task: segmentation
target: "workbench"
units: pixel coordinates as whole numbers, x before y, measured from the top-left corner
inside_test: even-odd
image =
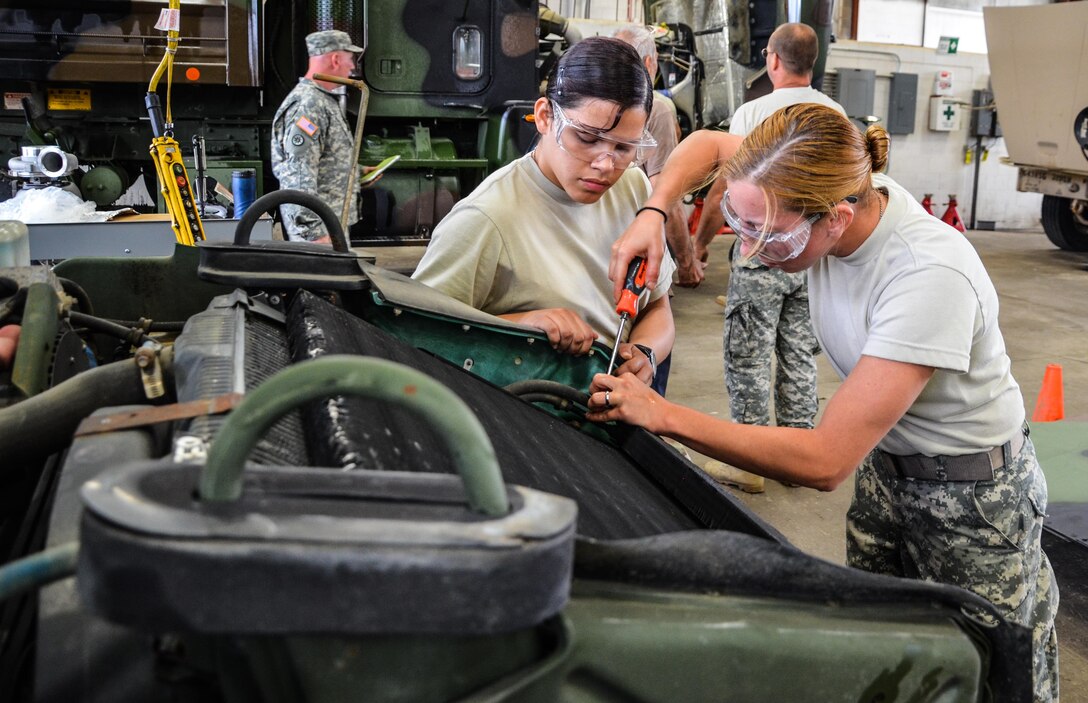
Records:
[[[36,261],[54,261],[77,257],[91,257],[102,256],[121,257],[168,256],[173,254],[176,241],[168,214],[134,214],[118,216],[106,222],[49,224],[28,224],[31,260]],[[232,241],[238,219],[209,219],[202,222],[208,241]],[[272,240],[272,219],[264,214],[253,227],[250,241]]]

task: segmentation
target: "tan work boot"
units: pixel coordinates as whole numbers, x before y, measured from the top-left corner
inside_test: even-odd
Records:
[[[704,471],[716,481],[723,484],[735,487],[745,492],[754,494],[764,492],[764,478],[716,460],[710,460],[704,466]]]
[[[725,307],[727,303],[727,299],[725,295],[718,295],[715,299],[716,303],[723,307]]]

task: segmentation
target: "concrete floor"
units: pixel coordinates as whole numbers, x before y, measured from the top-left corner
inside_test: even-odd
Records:
[[[1000,319],[1014,374],[1021,387],[1030,418],[1047,364],[1058,363],[1063,369],[1066,419],[1088,420],[1088,255],[1057,251],[1040,231],[1022,232],[969,232],[967,237],[978,250],[998,290],[1001,303]],[[668,391],[669,398],[708,413],[729,417],[723,377],[722,356],[723,307],[714,298],[726,294],[728,278],[727,252],[733,237],[721,235],[712,245],[706,280],[697,290],[677,288],[672,303],[678,333]],[[845,563],[845,517],[854,485],[850,480],[829,494],[803,488],[789,488],[768,480],[764,494],[735,493],[744,503],[786,535],[793,544],[811,554],[838,563]],[[1062,698],[1066,703],[1088,702],[1088,628],[1065,617],[1059,608],[1060,669]],[[378,265],[409,272],[423,253],[422,246],[363,250],[378,259]],[[822,356],[818,360],[821,408],[839,385],[839,380]],[[694,462],[701,467],[707,458],[694,454]]]
[[[1024,232],[969,232],[967,237],[980,253],[1000,296],[1000,320],[1015,377],[1021,387],[1030,418],[1047,363],[1062,365],[1066,418],[1088,421],[1088,256],[1055,250],[1041,231]],[[727,251],[733,237],[720,235],[712,246],[706,281],[696,290],[678,288],[672,302],[678,334],[668,389],[669,399],[728,419],[728,404],[724,386],[722,360],[723,308],[714,299],[726,293],[728,278]],[[792,543],[809,553],[837,563],[845,563],[845,516],[853,490],[852,479],[828,494],[805,488],[788,488],[774,481],[766,481],[764,493],[755,495],[733,491],[746,505],[785,534]],[[1059,608],[1060,673],[1063,702],[1088,702],[1088,644],[1081,628],[1064,621]],[[839,379],[822,355],[818,360],[821,409],[839,385]],[[701,466],[706,458],[695,454],[695,463]]]

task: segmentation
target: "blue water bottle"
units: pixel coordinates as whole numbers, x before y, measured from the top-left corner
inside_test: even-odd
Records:
[[[232,177],[232,192],[234,199],[234,219],[240,219],[255,199],[255,171],[251,169],[233,170]]]

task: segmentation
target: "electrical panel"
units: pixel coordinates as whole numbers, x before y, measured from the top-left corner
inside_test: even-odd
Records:
[[[892,73],[889,94],[889,104],[886,128],[889,134],[910,134],[914,132],[918,87],[918,75],[907,73]]]
[[[994,106],[994,96],[992,90],[973,90],[972,95],[972,106],[970,128],[970,136],[983,137],[1001,137],[1002,133],[1000,125],[997,120],[997,114]]]
[[[837,69],[837,94],[836,99],[843,107],[848,117],[852,119],[860,119],[865,118],[873,114],[874,106],[875,80],[875,71],[867,69]]]

